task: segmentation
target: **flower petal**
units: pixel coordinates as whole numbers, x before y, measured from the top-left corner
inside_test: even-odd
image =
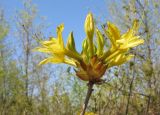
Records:
[[[60,46],[60,47],[64,49],[64,44],[63,40],[62,33],[64,29],[64,24],[62,24],[58,26],[57,29],[57,36],[58,42]]]
[[[50,57],[48,58],[47,58],[43,60],[38,64],[41,65],[49,63],[61,63],[65,60],[58,57]]]

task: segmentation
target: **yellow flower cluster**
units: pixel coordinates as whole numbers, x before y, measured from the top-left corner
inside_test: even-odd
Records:
[[[105,41],[104,37],[99,29],[95,27],[93,16],[90,12],[86,18],[85,22],[85,26],[86,38],[83,42],[82,45],[82,49],[81,53],[77,52],[75,46],[74,37],[72,31],[69,35],[68,40],[66,46],[64,44],[63,37],[62,39],[62,34],[64,27],[63,23],[57,27],[57,38],[55,38],[51,37],[50,40],[46,41],[42,41],[40,42],[41,46],[36,48],[37,51],[47,53],[50,55],[49,57],[40,62],[40,66],[41,64],[52,63],[65,63],[73,66],[77,68],[76,71],[77,76],[81,79],[85,81],[91,81],[96,82],[100,80],[100,79],[104,74],[106,70],[107,69],[113,66],[121,65],[131,59],[134,55],[128,53],[129,49],[141,44],[145,41],[141,39],[138,39],[141,37],[136,35],[136,34],[138,30],[138,21],[134,20],[132,28],[129,29],[126,33],[122,34],[121,34],[119,29],[113,24],[110,22],[107,23],[107,29],[103,28],[105,35],[110,39],[111,45],[110,49],[106,51],[104,48],[105,46]],[[94,37],[96,38],[96,43],[92,42]]]

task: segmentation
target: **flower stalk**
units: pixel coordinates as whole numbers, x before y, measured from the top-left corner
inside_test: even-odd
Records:
[[[89,100],[93,91],[94,82],[90,82],[87,84],[88,88],[87,93],[84,104],[82,110],[81,114],[79,115],[85,115],[85,112],[88,105]]]

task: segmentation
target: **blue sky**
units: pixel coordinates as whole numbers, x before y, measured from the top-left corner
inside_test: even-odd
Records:
[[[36,3],[36,5],[38,9],[38,15],[47,17],[46,18],[46,22],[51,25],[50,26],[48,31],[53,35],[54,32],[54,36],[55,34],[56,26],[57,26],[62,23],[64,23],[65,27],[63,35],[64,37],[65,42],[69,33],[69,32],[73,31],[74,33],[76,43],[78,47],[78,49],[80,49],[79,47],[81,43],[85,36],[84,29],[84,24],[85,18],[87,14],[89,11],[93,13],[95,18],[104,23],[105,17],[109,17],[108,15],[107,4],[107,0],[32,0],[35,5]],[[7,19],[11,25],[13,20],[9,20],[15,15],[16,11],[20,11],[18,10],[22,9],[22,0],[0,0],[0,7],[2,7],[5,11],[5,12]]]

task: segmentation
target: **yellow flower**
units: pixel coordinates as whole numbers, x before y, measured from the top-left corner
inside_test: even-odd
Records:
[[[50,40],[46,41],[42,41],[39,43],[43,46],[41,47],[37,47],[36,50],[42,52],[46,53],[61,54],[62,57],[64,57],[62,55],[64,55],[65,49],[64,48],[64,44],[62,36],[63,28],[64,30],[64,26],[62,23],[61,25],[57,27],[57,39],[52,37],[51,36]]]
[[[136,19],[133,23],[132,28],[127,31],[126,33],[122,34],[121,35],[120,31],[117,26],[113,24],[110,22],[107,23],[108,27],[107,29],[103,28],[105,33],[108,37],[111,42],[111,46],[109,50],[105,50],[104,45],[105,47],[105,39],[103,35],[97,27],[95,32],[94,29],[94,24],[93,15],[90,13],[86,16],[85,25],[86,38],[83,42],[82,45],[82,49],[81,53],[77,53],[76,46],[74,40],[73,32],[70,33],[68,39],[67,43],[65,48],[64,42],[62,37],[62,33],[64,28],[63,24],[57,27],[57,38],[50,38],[50,40],[46,41],[42,41],[40,42],[41,46],[35,49],[37,50],[37,51],[49,54],[49,57],[40,62],[40,64],[53,63],[65,63],[73,66],[76,67],[75,71],[77,76],[82,80],[87,81],[97,82],[101,81],[101,78],[104,74],[106,70],[113,66],[117,66],[122,64],[128,61],[135,56],[131,54],[129,54],[129,49],[139,45],[143,43],[145,41],[141,39],[138,39],[141,37],[137,35],[136,34],[138,30],[138,22]],[[93,43],[94,34],[96,34],[96,44]]]
[[[116,48],[122,49],[126,49],[131,48],[143,43],[145,41],[141,39],[140,38],[139,40],[140,36],[134,35],[137,33],[139,25],[138,22],[138,20],[134,20],[133,25],[134,26],[125,33],[121,35],[120,32],[120,30],[115,26],[117,25],[115,25],[110,22],[107,23],[108,27],[108,29],[106,30],[104,30],[109,39],[110,39],[112,47],[111,49],[118,49]]]
[[[71,65],[76,66],[75,62],[73,60],[66,58],[65,57],[65,51],[66,53],[63,40],[62,36],[63,28],[64,30],[64,25],[62,24],[58,26],[57,29],[57,39],[52,37],[53,38],[49,38],[51,39],[47,41],[42,41],[40,42],[41,46],[42,47],[39,47],[35,48],[35,50],[40,52],[47,53],[50,55],[49,57],[43,60],[38,64],[40,65],[45,64],[50,62],[51,63],[66,63]]]
[[[141,37],[136,35],[136,34],[138,30],[138,20],[134,20],[133,24],[131,29],[130,29],[125,33],[121,35],[120,32],[120,30],[113,24],[109,22],[107,23],[108,27],[108,29],[106,30],[104,29],[105,32],[109,39],[110,39],[111,43],[111,48],[109,50],[105,52],[101,58],[101,59],[105,60],[105,62],[108,66],[108,68],[114,66],[122,64],[126,62],[132,58],[134,56],[132,55],[126,55],[126,54],[130,48],[132,48],[141,44],[145,42],[144,41],[143,39],[138,39]]]
[[[122,35],[120,39],[115,42],[120,45],[120,49],[127,49],[132,48],[140,44],[144,43],[144,40],[143,39],[139,39],[140,37],[141,36],[137,36],[135,35],[138,30],[138,25],[139,27],[138,23],[138,20],[134,20],[133,25],[133,27],[126,32],[126,33]]]

